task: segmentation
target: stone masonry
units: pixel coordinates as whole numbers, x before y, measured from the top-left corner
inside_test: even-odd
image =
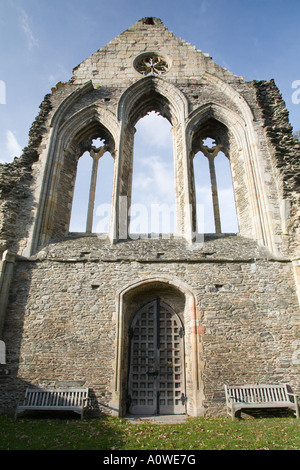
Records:
[[[77,66],[70,81],[58,84],[43,100],[39,113],[29,132],[29,141],[20,158],[0,166],[1,275],[0,280],[0,334],[6,348],[6,364],[0,364],[0,410],[12,413],[27,386],[89,386],[92,400],[91,414],[105,413],[122,416],[151,402],[157,414],[168,402],[170,413],[184,412],[193,416],[216,416],[225,414],[224,384],[287,383],[300,394],[299,229],[299,143],[293,137],[285,105],[273,80],[248,82],[215,64],[211,57],[173,34],[156,18],[143,18]],[[134,236],[128,233],[129,211],[131,196],[134,135],[136,122],[152,110],[170,120],[173,135],[177,232],[169,236]],[[215,151],[222,150],[230,162],[239,229],[237,234],[221,233],[215,209],[216,234],[197,234],[193,158],[208,137],[215,141]],[[77,164],[84,151],[95,155],[106,150],[114,159],[110,228],[107,234],[69,232],[69,228]],[[160,342],[152,349],[150,307],[157,298],[181,328],[165,333],[159,328]],[[144,318],[147,326],[138,338],[133,326]],[[94,148],[93,140],[101,138],[103,149]],[[133,355],[137,352],[140,370],[137,374]],[[153,351],[156,358],[152,364],[149,359]],[[138,341],[140,350],[134,349],[134,341]],[[154,313],[159,323],[162,313]],[[169,357],[163,364],[163,352]],[[164,351],[162,341],[169,343]]]

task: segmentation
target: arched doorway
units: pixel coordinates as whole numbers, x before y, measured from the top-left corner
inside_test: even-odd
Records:
[[[140,357],[148,357],[146,352],[150,351],[158,357],[161,368],[167,361],[167,368],[158,371],[163,377],[157,376],[156,391],[167,391],[167,400],[175,396],[175,407],[170,403],[161,401],[158,406],[154,403],[149,403],[152,408],[150,413],[186,413],[191,416],[201,416],[206,412],[203,404],[205,399],[203,385],[202,374],[204,365],[201,359],[202,344],[201,333],[201,313],[196,303],[196,297],[187,285],[181,281],[167,276],[143,279],[122,289],[119,293],[117,299],[116,332],[113,392],[110,406],[115,416],[123,416],[130,413],[146,414],[150,412],[145,409],[134,410],[131,406],[133,395],[137,395],[143,399],[139,393],[131,393],[143,391],[141,386],[136,389],[130,384],[130,380],[137,379],[141,382],[148,377],[147,371],[156,375],[157,368],[156,363],[150,364],[144,361],[140,361],[145,368],[133,369],[133,362],[134,352],[140,350]],[[163,348],[168,359],[168,349],[173,369],[168,369],[168,360],[163,362]],[[160,350],[156,352],[157,346],[149,344],[156,341],[160,332]],[[159,331],[158,324],[163,329],[163,322],[167,322],[173,320],[167,327],[166,331]],[[162,401],[166,396],[160,393],[153,396],[156,401],[158,396]],[[135,372],[145,375],[140,377],[132,377]],[[156,322],[150,325],[151,316],[152,312],[152,319],[156,318]],[[137,324],[137,321],[144,321],[145,325]],[[166,405],[174,408],[165,409]],[[165,388],[163,381],[167,384]]]
[[[186,405],[184,359],[184,331],[182,323],[179,317],[170,306],[158,297],[138,310],[133,319],[130,330],[128,385],[128,413],[133,414],[153,415],[160,414],[184,414],[186,410]]]

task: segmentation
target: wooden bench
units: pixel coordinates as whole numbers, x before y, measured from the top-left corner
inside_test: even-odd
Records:
[[[51,388],[47,389],[33,388],[27,388],[26,390],[23,404],[17,406],[15,414],[15,419],[21,413],[25,411],[42,411],[46,410],[57,411],[72,411],[79,414],[83,418],[85,409],[89,406],[88,388],[77,388],[61,389]]]
[[[227,412],[232,418],[233,421],[237,412],[240,416],[242,409],[282,408],[287,408],[293,410],[295,413],[298,420],[299,418],[299,408],[297,395],[288,391],[288,386],[286,383],[281,385],[251,385],[233,386],[225,385],[226,404]]]

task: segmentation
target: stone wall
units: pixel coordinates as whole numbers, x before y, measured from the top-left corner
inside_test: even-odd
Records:
[[[26,385],[56,386],[61,383],[86,385],[91,388],[94,411],[113,413],[111,404],[116,361],[116,312],[118,308],[118,293],[135,282],[150,279],[168,279],[170,286],[175,279],[189,285],[195,296],[200,320],[198,327],[199,339],[199,371],[203,395],[202,412],[211,415],[224,413],[224,383],[289,382],[295,391],[300,391],[298,360],[293,360],[296,349],[300,325],[291,264],[284,260],[269,259],[266,253],[249,240],[235,236],[207,238],[200,250],[191,252],[185,243],[178,240],[136,240],[112,248],[109,242],[92,236],[79,239],[72,238],[49,246],[33,260],[17,259],[3,339],[8,346],[6,366],[2,366],[1,387],[3,392],[1,402],[3,411],[13,406],[16,399],[22,397]],[[187,394],[188,400],[192,400],[191,394]],[[127,369],[126,359],[123,365]]]
[[[268,138],[269,146],[272,157],[272,163],[275,170],[277,186],[282,196],[283,201],[283,219],[284,217],[286,239],[283,244],[283,252],[288,254],[293,257],[299,258],[299,236],[300,230],[299,223],[300,219],[299,206],[300,163],[300,142],[293,136],[292,127],[289,122],[288,115],[285,104],[279,91],[273,80],[267,81],[253,82],[262,111],[263,122],[266,134]]]

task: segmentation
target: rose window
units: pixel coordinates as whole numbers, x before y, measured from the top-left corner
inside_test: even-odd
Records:
[[[161,75],[167,72],[169,68],[167,61],[162,57],[158,55],[154,54],[145,55],[137,59],[134,65],[136,70],[143,75],[147,76],[148,75]]]

